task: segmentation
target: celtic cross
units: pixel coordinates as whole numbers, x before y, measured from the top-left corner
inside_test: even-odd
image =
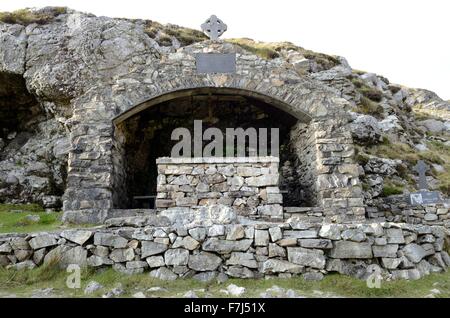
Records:
[[[217,40],[227,29],[227,25],[221,20],[214,15],[213,14],[210,18],[205,21],[201,26],[202,31],[208,35],[211,40]]]
[[[427,189],[428,187],[425,172],[430,169],[429,168],[425,163],[424,161],[420,160],[419,160],[417,164],[414,166],[414,170],[419,173],[419,182],[418,180],[419,189]]]

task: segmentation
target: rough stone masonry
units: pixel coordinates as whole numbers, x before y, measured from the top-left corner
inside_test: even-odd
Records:
[[[398,128],[398,119],[391,117],[379,123],[372,116],[349,114],[355,104],[354,85],[347,79],[353,72],[343,57],[319,62],[289,51],[274,59],[264,59],[237,45],[223,41],[195,41],[182,45],[175,37],[165,46],[161,32],[149,37],[148,22],[100,17],[69,10],[57,14],[47,23],[0,23],[0,118],[2,125],[0,144],[0,201],[5,202],[41,202],[48,208],[57,209],[62,205],[64,222],[100,224],[100,228],[61,231],[63,232],[0,235],[0,265],[15,269],[31,268],[58,260],[60,265],[74,264],[96,267],[110,266],[125,273],[149,271],[152,276],[163,279],[192,276],[204,280],[214,279],[220,275],[248,278],[276,275],[283,277],[302,275],[309,279],[319,279],[331,271],[364,278],[378,271],[386,278],[417,279],[429,273],[443,271],[450,265],[448,252],[449,218],[448,205],[409,208],[400,204],[393,223],[379,220],[380,212],[368,206],[383,180],[380,175],[394,175],[397,162],[371,157],[362,167],[356,159],[354,142],[380,142],[381,130],[391,132]],[[139,162],[142,144],[130,149],[130,142],[139,139],[129,131],[145,131],[148,138],[160,135],[164,121],[153,123],[149,111],[157,109],[175,124],[189,111],[176,109],[171,103],[187,105],[190,113],[201,114],[212,123],[220,122],[226,114],[212,116],[214,100],[241,109],[239,119],[252,112],[252,120],[266,118],[266,123],[288,115],[294,120],[284,137],[285,143],[278,160],[262,157],[253,161],[245,158],[202,161],[147,157],[145,164],[156,164],[157,175],[148,174],[145,185],[156,185],[156,209],[137,210],[127,206],[132,198],[127,186],[131,173],[130,162]],[[197,53],[233,53],[236,57],[236,72],[224,74],[198,73],[195,62]],[[406,100],[416,98],[402,89],[390,88],[374,74],[364,74],[360,78],[388,94],[390,99],[382,105],[389,112]],[[283,206],[281,181],[291,181],[288,192],[302,193],[305,203],[300,206]],[[361,181],[369,178],[371,189],[364,189]]]

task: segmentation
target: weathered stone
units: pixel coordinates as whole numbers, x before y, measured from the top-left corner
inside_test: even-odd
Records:
[[[57,240],[56,239],[53,235],[47,234],[40,234],[30,240],[29,243],[32,249],[35,250],[41,249],[41,248],[53,246],[57,244]]]
[[[128,240],[120,236],[108,233],[97,232],[94,236],[94,245],[109,246],[115,248],[124,248],[127,246]]]
[[[221,236],[225,234],[225,229],[224,225],[212,225],[212,226],[208,228],[208,236],[211,237]]]
[[[187,250],[181,249],[170,249],[165,252],[164,256],[165,262],[166,265],[179,266],[187,265],[188,263],[189,257],[189,253]]]
[[[33,255],[33,251],[29,250],[16,250],[15,249],[14,254],[19,262],[22,262],[29,259]]]
[[[324,277],[324,275],[322,273],[318,272],[306,272],[308,273],[304,273],[302,276],[305,281],[319,281],[323,279]]]
[[[40,266],[42,263],[44,259],[46,251],[45,248],[42,249],[34,251],[33,256],[33,262],[38,266]]]
[[[383,257],[382,260],[382,264],[384,268],[389,269],[397,269],[401,263],[402,261],[402,259],[400,258],[387,258]]]
[[[284,248],[274,243],[270,243],[269,246],[268,250],[268,254],[269,258],[274,257],[280,257],[285,258],[286,256],[286,252]]]
[[[427,254],[423,247],[414,243],[413,243],[406,245],[402,250],[404,254],[411,262],[415,263],[419,263]]]
[[[311,238],[317,238],[317,231],[315,230],[306,230],[302,231],[294,230],[287,230],[285,231],[284,232],[284,237],[287,238],[294,238],[298,239]]]
[[[150,272],[149,276],[155,278],[162,280],[173,281],[171,280],[175,280],[179,277],[177,275],[167,268],[165,267],[161,267],[157,269]]]
[[[168,249],[168,245],[149,241],[144,241],[140,243],[142,244],[141,251],[141,257],[144,258],[154,255],[163,253],[164,252]]]
[[[217,277],[217,272],[212,271],[208,271],[206,272],[202,272],[195,274],[192,278],[195,280],[206,283],[211,282]]]
[[[117,248],[119,249],[115,249],[110,253],[109,258],[115,262],[117,263],[130,261],[134,259],[135,253],[134,255],[134,250],[131,248]]]
[[[278,241],[277,242],[278,245],[283,247],[292,246],[296,246],[297,244],[297,238],[285,238]]]
[[[232,225],[227,227],[227,234],[226,239],[229,240],[238,240],[244,238],[245,234],[243,225],[237,224],[236,225]]]
[[[259,187],[274,186],[278,185],[278,175],[274,174],[273,175],[267,174],[268,175],[264,175],[256,177],[250,177],[245,179],[247,185],[251,187]]]
[[[255,246],[267,246],[269,242],[269,234],[267,230],[255,230]]]
[[[198,228],[191,229],[190,228],[189,233],[192,237],[194,239],[197,241],[201,242],[205,239],[207,232],[206,234],[206,229],[202,227],[198,227]]]
[[[254,254],[250,253],[234,252],[231,255],[230,259],[227,260],[226,264],[229,265],[239,265],[244,266],[250,268],[258,268],[258,265],[255,259]]]
[[[6,242],[6,243],[1,244],[0,247],[0,253],[4,253],[7,254],[12,252],[12,248],[10,244]]]
[[[254,277],[254,273],[249,269],[245,267],[239,266],[229,266],[226,272],[227,275],[232,277],[241,278],[252,278]]]
[[[404,244],[405,242],[402,230],[400,229],[391,228],[386,230],[387,242],[387,243],[392,244]]]
[[[93,233],[92,231],[84,230],[66,230],[68,231],[64,231],[59,235],[67,240],[81,245],[85,244],[91,237],[92,237]]]
[[[341,233],[340,228],[338,225],[332,224],[323,224],[319,232],[319,236],[323,238],[325,238],[333,240],[338,240],[341,238],[340,233]]]
[[[262,266],[262,272],[266,274],[275,273],[283,273],[287,272],[294,273],[301,273],[304,267],[297,264],[294,264],[284,260],[272,259],[268,259],[270,260],[265,261]]]
[[[238,241],[234,241],[220,240],[216,238],[210,238],[203,243],[202,247],[204,251],[213,251],[221,254],[225,254],[229,253],[233,251],[238,251],[245,252],[250,247],[254,240],[247,239],[243,239]]]
[[[331,249],[333,246],[332,241],[327,239],[299,239],[298,242],[301,247],[308,248],[327,249]]]
[[[389,245],[379,246],[372,246],[373,254],[374,257],[393,258],[395,258],[397,256],[398,246],[397,244],[387,244]]]
[[[351,258],[360,259],[368,259],[373,257],[371,244],[367,243],[362,243],[347,241],[337,241],[333,243],[335,244],[334,248],[330,250],[329,256],[332,258],[338,258],[347,259]]]
[[[289,262],[304,266],[322,269],[325,267],[326,260],[322,250],[312,250],[299,247],[288,247],[287,249]]]
[[[342,239],[356,242],[361,242],[366,240],[366,236],[364,233],[364,232],[354,229],[350,229],[342,231],[341,236]]]
[[[28,241],[23,238],[19,237],[20,238],[15,238],[11,239],[10,244],[11,248],[15,250],[26,250],[31,249],[31,247]]]
[[[281,229],[278,227],[271,227],[273,228],[269,228],[269,232],[271,239],[272,242],[275,242],[283,238],[283,235]]]
[[[213,271],[217,269],[222,262],[222,259],[218,256],[214,254],[206,252],[200,252],[199,254],[191,255],[189,258],[188,267],[194,270],[203,272],[204,271]]]
[[[126,266],[127,269],[138,269],[142,268],[144,269],[148,267],[148,263],[144,261],[127,261]]]

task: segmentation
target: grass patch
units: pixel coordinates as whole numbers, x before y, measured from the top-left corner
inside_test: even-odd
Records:
[[[389,184],[385,184],[383,187],[381,196],[386,197],[392,195],[396,195],[403,194],[403,188],[395,185]]]
[[[442,120],[442,119],[446,120],[450,120],[450,111],[449,111],[445,109],[432,109],[420,104],[416,104],[418,105],[414,105],[412,109],[416,120],[420,120],[433,119]]]
[[[247,38],[231,38],[224,41],[235,44],[252,53],[264,59],[273,59],[279,57],[281,51],[287,51],[292,50],[298,52],[308,59],[315,61],[321,70],[326,70],[331,68],[340,64],[339,60],[336,57],[304,49],[289,42],[263,42],[255,41],[251,39]]]
[[[59,219],[61,213],[53,212],[48,213],[43,211],[41,206],[34,204],[23,204],[19,205],[7,204],[0,204],[0,233],[6,233],[15,232],[19,233],[32,232],[45,231],[57,229],[61,225],[61,221]],[[36,215],[40,217],[39,221],[35,222],[32,221],[27,218],[28,215]]]
[[[423,297],[429,294],[431,289],[439,289],[440,293],[435,296],[440,297],[450,297],[450,272],[439,274],[433,274],[416,281],[381,281],[381,288],[368,288],[365,281],[338,274],[329,274],[321,281],[305,281],[301,276],[289,279],[230,279],[224,284],[198,282],[192,279],[181,279],[174,281],[162,281],[150,277],[147,273],[130,276],[118,273],[111,269],[101,270],[83,270],[81,276],[81,289],[70,289],[66,287],[66,279],[69,274],[62,270],[58,270],[56,266],[51,266],[32,270],[18,271],[0,269],[0,288],[3,294],[7,293],[25,296],[30,296],[34,290],[52,287],[58,297],[85,297],[83,291],[89,281],[94,280],[105,287],[90,296],[98,297],[120,284],[124,290],[122,297],[129,297],[138,291],[142,291],[148,297],[182,297],[188,290],[194,290],[198,296],[228,297],[221,290],[225,289],[230,283],[247,288],[243,298],[259,298],[261,293],[275,285],[285,289],[292,289],[299,295],[309,297],[337,296],[350,297]],[[158,286],[165,290],[153,293],[147,291],[149,288]]]
[[[172,37],[174,37],[179,41],[181,46],[185,46],[190,45],[194,43],[203,41],[209,39],[203,32],[196,30],[182,27],[175,25],[170,24],[164,25],[154,21],[148,21],[144,31],[148,36],[157,41],[159,45],[164,46],[168,46],[172,45]]]
[[[11,12],[0,12],[0,22],[11,24],[20,24],[25,26],[31,24],[35,23],[40,24],[46,24],[51,22],[56,17],[61,14],[65,14],[67,11],[67,7],[49,7],[41,9],[36,10],[30,9],[22,9]]]

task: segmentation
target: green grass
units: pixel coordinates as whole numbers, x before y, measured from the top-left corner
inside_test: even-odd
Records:
[[[33,204],[21,204],[17,205],[9,204],[0,204],[0,233],[8,233],[15,232],[19,233],[43,231],[53,230],[58,228],[61,224],[59,219],[60,213],[56,212],[46,213],[39,205]],[[26,219],[26,215],[38,215],[41,219],[37,222],[32,222]]]
[[[0,12],[0,22],[11,24],[15,24],[28,25],[33,23],[42,24],[46,24],[50,22],[57,16],[63,14],[67,12],[67,8],[63,7],[51,7],[39,10],[22,9],[11,12]]]
[[[221,290],[230,284],[235,284],[246,288],[246,292],[242,297],[260,297],[260,293],[264,292],[275,285],[285,289],[293,289],[298,295],[316,297],[323,295],[349,297],[423,297],[429,294],[431,289],[439,289],[440,293],[435,296],[440,297],[450,297],[450,272],[439,274],[433,274],[416,281],[381,281],[381,288],[368,288],[365,281],[338,274],[329,274],[321,281],[306,281],[301,277],[296,277],[289,279],[230,279],[222,285],[215,282],[204,283],[189,279],[181,279],[174,281],[162,281],[150,277],[147,273],[128,276],[118,273],[111,269],[101,271],[85,270],[81,273],[81,289],[69,289],[65,284],[69,274],[62,270],[58,270],[56,266],[49,266],[31,270],[19,271],[0,269],[0,295],[13,294],[26,297],[31,295],[35,289],[53,288],[56,295],[63,297],[84,297],[83,291],[89,281],[94,280],[105,287],[91,295],[91,297],[98,297],[115,287],[120,283],[125,291],[122,297],[129,297],[138,291],[142,291],[148,297],[152,296],[163,297],[180,297],[189,290],[194,290],[199,297],[207,295],[218,297],[227,297]],[[167,290],[159,292],[146,292],[151,287],[159,286]]]
[[[383,186],[382,192],[382,196],[385,197],[392,195],[398,195],[403,193],[403,189],[404,188],[393,185],[387,184]]]

